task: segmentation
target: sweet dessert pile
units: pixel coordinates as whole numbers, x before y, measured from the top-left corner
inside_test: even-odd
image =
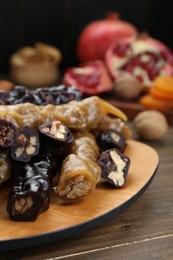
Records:
[[[79,66],[67,69],[64,73],[61,86],[56,84],[59,78],[57,67],[62,57],[58,49],[46,44],[38,43],[33,47],[24,47],[11,56],[11,79],[21,85],[16,86],[7,82],[1,82],[0,99],[0,185],[4,186],[8,183],[7,211],[11,219],[15,221],[35,221],[39,215],[51,206],[51,191],[57,198],[57,203],[78,203],[94,192],[101,181],[115,189],[123,187],[126,183],[130,165],[130,160],[124,153],[128,140],[131,136],[131,132],[126,123],[127,117],[123,112],[100,97],[96,96],[106,92],[117,98],[128,101],[138,98],[140,103],[146,107],[163,109],[173,108],[173,55],[169,48],[157,40],[145,35],[140,35],[134,26],[109,14],[109,19],[104,21],[95,21],[84,30],[79,39],[78,46],[78,53],[80,62]],[[134,122],[139,134],[144,138],[157,140],[167,133],[168,125],[162,115],[155,113],[141,114]],[[152,122],[162,122],[162,130],[152,132],[148,127],[153,125],[147,121],[153,117]],[[148,132],[154,134],[147,136]]]
[[[86,198],[90,193],[94,195],[94,191],[99,183],[103,181],[116,188],[119,188],[125,185],[130,164],[130,160],[123,153],[131,133],[126,124],[127,117],[124,113],[97,96],[93,96],[79,100],[79,94],[73,86],[68,88],[65,104],[48,104],[43,101],[44,105],[39,103],[39,105],[30,102],[20,103],[16,100],[16,104],[0,105],[0,185],[5,186],[8,179],[9,193],[7,200],[7,211],[11,219],[15,221],[31,221],[36,220],[40,213],[48,209],[51,203],[50,192],[54,191],[58,200],[64,203],[76,203]],[[64,95],[65,87],[57,86],[58,91],[62,90],[62,96]],[[13,92],[19,91],[20,101],[23,97],[20,94],[21,89],[15,87]],[[51,89],[48,96],[52,103]]]

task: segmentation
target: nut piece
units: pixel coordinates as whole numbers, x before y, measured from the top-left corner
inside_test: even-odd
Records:
[[[102,173],[102,178],[107,182],[113,185],[114,187],[119,188],[124,186],[126,181],[126,176],[127,176],[130,164],[130,160],[127,156],[123,155],[120,151],[114,148],[115,149],[110,149],[103,152],[102,152],[98,161],[98,165],[101,167]]]
[[[145,139],[152,140],[158,140],[164,137],[168,131],[169,127],[166,118],[163,113],[160,112],[155,110],[146,110],[141,112],[135,117],[134,121],[134,125],[139,136]]]
[[[22,214],[28,209],[32,207],[33,206],[33,202],[31,197],[29,196],[30,197],[23,198],[19,198],[19,199],[15,201],[14,206],[14,212],[18,212]]]
[[[140,95],[144,88],[144,85],[135,79],[135,77],[131,75],[127,74],[123,74],[115,81],[114,90],[115,96],[124,100],[131,100],[136,98]]]
[[[52,151],[57,154],[64,154],[68,148],[69,146],[74,140],[73,134],[71,132],[67,127],[67,126],[62,123],[61,121],[57,120],[56,121],[48,122],[47,122],[39,126],[39,130],[42,135],[41,137],[43,138],[44,142],[44,146],[46,147],[46,151],[48,151],[52,152]]]
[[[14,124],[9,121],[4,119],[0,119],[0,147],[9,147],[13,145],[16,132],[16,128]]]
[[[9,157],[3,156],[0,152],[0,187],[1,185],[1,184],[10,178],[11,174],[11,169],[10,164],[8,158]]]
[[[24,128],[17,132],[15,137],[14,144],[11,148],[11,155],[12,159],[19,161],[28,162],[33,155],[34,157],[37,153],[38,155],[39,147],[39,138],[38,133],[29,127],[27,126],[24,127]]]

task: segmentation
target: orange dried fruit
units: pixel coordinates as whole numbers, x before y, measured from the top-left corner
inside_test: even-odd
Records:
[[[147,94],[145,95],[139,99],[139,103],[144,106],[149,108],[162,110],[166,110],[173,109],[173,101],[167,101],[159,99],[158,99],[154,97],[150,94]]]
[[[154,98],[155,98],[163,100],[173,101],[173,94],[169,93],[166,92],[160,89],[155,86],[153,86],[152,88],[151,86],[150,93]]]
[[[173,96],[173,76],[158,76],[160,77],[156,77],[154,81],[154,86],[158,88],[160,90],[169,93],[167,94],[172,94]]]

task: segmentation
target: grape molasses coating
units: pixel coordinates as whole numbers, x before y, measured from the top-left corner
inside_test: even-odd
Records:
[[[3,105],[11,105],[29,102],[30,103],[37,105],[44,105],[51,104],[58,105],[65,104],[73,100],[77,100],[75,101],[81,100],[82,96],[82,93],[74,86],[70,86],[58,85],[60,86],[46,87],[38,88],[34,90],[30,90],[27,88],[23,86],[15,86],[13,90],[12,91],[7,93],[6,91],[0,91],[0,104]]]
[[[41,135],[41,139],[43,139],[43,142],[46,143],[46,150],[50,152],[52,151],[56,154],[60,155],[65,153],[70,145],[74,140],[73,134],[71,132],[61,121],[57,120],[56,121],[48,122],[39,126],[39,128]]]
[[[40,143],[39,142],[39,137],[38,133],[34,130],[27,126],[24,126],[21,130],[17,132],[15,138],[13,146],[11,148],[11,158],[17,161],[28,162],[31,158],[33,156],[37,155],[39,150]]]
[[[97,141],[99,146],[102,151],[109,149],[115,148],[121,151],[122,152],[124,151],[126,144],[126,140],[124,136],[121,133],[114,130],[108,130],[104,132],[103,132],[98,136]]]
[[[126,179],[128,172],[130,164],[130,160],[127,156],[123,155],[120,151],[114,148],[115,149],[110,149],[102,152],[100,156],[98,161],[98,165],[101,167],[102,173],[102,178],[107,182],[108,182],[114,186],[114,187],[119,188],[125,185]]]
[[[7,204],[7,210],[11,219],[15,221],[35,221],[38,215],[48,209],[50,204],[50,200],[49,195],[52,184],[52,178],[55,176],[57,168],[57,161],[52,154],[48,153],[44,153],[46,154],[38,155],[32,159],[29,163],[21,165],[21,166],[16,173],[15,178],[14,184],[10,190],[8,199]]]

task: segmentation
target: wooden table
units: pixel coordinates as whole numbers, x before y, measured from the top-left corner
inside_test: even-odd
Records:
[[[131,259],[135,260],[158,259],[173,259],[173,128],[171,127],[168,134],[163,140],[155,142],[147,142],[148,144],[156,149],[160,157],[160,164],[156,176],[144,194],[133,204],[127,209],[120,214],[100,226],[86,232],[78,236],[51,244],[25,249],[3,253],[0,253],[0,259],[30,259],[34,260],[43,259],[97,259]]]

